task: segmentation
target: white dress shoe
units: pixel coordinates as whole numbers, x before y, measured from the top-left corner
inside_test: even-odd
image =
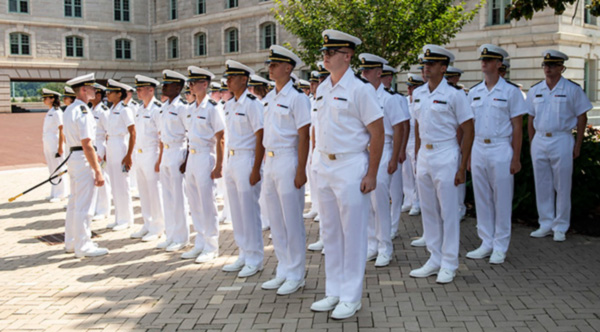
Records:
[[[411,210],[411,206],[409,205],[403,205],[401,209],[402,214],[403,213],[408,212]]]
[[[153,233],[148,233],[143,237],[141,238],[142,242],[149,242],[158,240],[161,236],[161,234]]]
[[[489,263],[492,264],[500,264],[504,263],[505,259],[506,256],[504,252],[496,251],[494,251],[491,256],[489,260]]]
[[[172,242],[171,241],[165,240],[165,241],[158,243],[156,246],[157,249],[165,249],[170,246]]]
[[[56,203],[61,201],[62,199],[58,197],[53,198],[49,199],[49,202],[52,203]]]
[[[168,252],[172,252],[180,250],[186,247],[187,245],[187,243],[182,243],[172,242],[165,250]]]
[[[376,252],[368,252],[367,254],[366,261],[369,261],[376,260],[378,256],[378,252],[374,251]]]
[[[308,245],[307,249],[313,251],[319,251],[323,249],[324,247],[323,243],[321,239],[320,239],[316,242]]]
[[[330,297],[325,297],[325,298],[315,302],[312,304],[310,309],[313,311],[321,312],[325,311],[329,311],[335,309],[337,304],[339,303],[339,297],[328,296]]]
[[[423,278],[438,274],[438,271],[441,269],[438,267],[433,267],[427,264],[426,264],[420,268],[411,271],[410,274],[411,277],[419,278]]]
[[[195,247],[194,246],[191,250],[184,252],[181,256],[182,259],[195,259],[202,253],[202,249]]]
[[[278,288],[277,293],[279,295],[288,295],[293,293],[297,291],[302,287],[304,287],[305,283],[305,280],[301,280],[297,281],[293,280],[286,280],[281,287]]]
[[[559,231],[555,231],[554,233],[553,240],[557,242],[561,242],[566,240],[566,236],[564,232]]]
[[[277,278],[278,277],[275,278],[263,283],[261,286],[262,289],[267,290],[272,290],[277,289],[283,285],[285,283],[286,279],[284,278]]]
[[[316,217],[318,213],[315,211],[310,211],[310,212],[303,214],[303,218],[308,219],[312,219]]]
[[[315,222],[320,222],[320,217],[317,213],[317,217],[316,215],[313,220]]]
[[[66,248],[65,246],[64,251],[66,253],[73,253],[75,252],[73,248]]]
[[[245,266],[245,262],[239,258],[234,262],[234,263],[226,265],[223,266],[222,271],[227,272],[237,272],[241,270]]]
[[[206,263],[217,258],[218,256],[218,251],[208,252],[204,251],[196,258],[195,263]]]
[[[451,270],[443,268],[441,268],[438,273],[437,277],[436,282],[440,284],[444,284],[452,282],[455,276],[455,272]]]
[[[130,236],[130,238],[135,239],[140,239],[144,237],[149,232],[144,228],[142,227],[141,229],[136,232],[132,233]]]
[[[375,266],[376,267],[384,267],[389,265],[391,260],[391,258],[389,255],[385,254],[379,254],[376,259]]]
[[[546,229],[540,228],[530,233],[530,237],[538,238],[542,238],[548,236],[552,234],[552,230],[550,229]]]
[[[262,226],[262,231],[265,231],[270,230],[270,226]]]
[[[244,266],[240,272],[238,273],[238,277],[242,278],[249,277],[256,274],[257,273],[262,270],[262,267],[260,266],[248,265],[244,265]]]
[[[91,220],[93,221],[97,221],[106,219],[106,216],[103,214],[96,214],[98,215],[94,215]]]
[[[416,216],[421,214],[421,209],[418,207],[412,207],[408,214],[410,215],[408,216]]]
[[[108,224],[107,224],[106,228],[109,229],[111,229],[117,226],[118,225],[116,221]]]
[[[483,259],[490,256],[492,253],[492,249],[487,249],[482,246],[480,246],[480,247],[474,250],[467,253],[465,257],[472,259]]]
[[[79,258],[86,257],[93,257],[106,255],[109,253],[108,249],[104,248],[93,247],[91,249],[75,253],[75,257]]]
[[[416,239],[411,242],[411,246],[416,247],[424,247],[426,246],[426,242],[424,237],[421,237]]]
[[[341,302],[337,305],[332,313],[331,318],[339,320],[348,318],[353,316],[357,311],[361,309],[361,302],[359,301],[357,302]]]
[[[119,231],[128,229],[132,226],[128,223],[124,223],[124,224],[117,225],[112,228],[113,231]]]

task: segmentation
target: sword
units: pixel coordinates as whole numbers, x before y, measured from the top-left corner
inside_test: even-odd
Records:
[[[61,172],[36,185],[21,193],[13,197],[9,198],[8,202],[12,202],[15,200],[19,197],[24,195],[33,190],[39,187],[48,182],[50,182],[55,179],[60,177],[66,173],[67,173],[67,170],[65,170]]]

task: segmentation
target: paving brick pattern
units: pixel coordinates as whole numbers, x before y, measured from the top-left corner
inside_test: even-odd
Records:
[[[302,291],[288,296],[277,296],[274,291],[260,290],[260,284],[273,276],[276,264],[271,242],[265,232],[265,268],[257,276],[238,279],[235,274],[220,272],[222,266],[235,260],[236,250],[230,225],[221,225],[220,258],[213,263],[201,265],[179,259],[179,254],[155,250],[151,244],[128,239],[129,232],[112,232],[103,229],[110,220],[93,222],[93,230],[99,234],[96,242],[111,249],[110,256],[82,259],[64,253],[61,245],[49,246],[34,238],[62,231],[65,213],[62,203],[48,203],[43,199],[49,192],[48,188],[39,189],[12,203],[5,203],[9,197],[48,175],[44,168],[0,172],[0,331],[238,331],[251,330],[274,331],[564,331],[600,331],[600,239],[568,234],[566,243],[556,243],[550,238],[532,239],[527,236],[532,229],[514,224],[512,244],[506,262],[498,267],[481,260],[467,260],[463,255],[479,245],[473,218],[466,220],[461,227],[461,263],[455,282],[445,285],[435,284],[435,278],[415,279],[409,277],[409,271],[427,260],[426,249],[409,247],[410,240],[421,232],[420,218],[403,215],[400,235],[395,241],[394,262],[388,267],[376,269],[371,261],[367,267],[361,310],[354,318],[335,322],[325,313],[310,312],[311,302],[324,296],[324,257],[319,253],[308,252],[306,285]],[[308,242],[314,242],[318,234],[318,223],[306,221]],[[139,201],[135,201],[136,224],[141,224]]]

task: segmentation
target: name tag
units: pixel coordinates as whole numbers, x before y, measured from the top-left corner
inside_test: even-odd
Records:
[[[420,101],[420,99],[415,99],[414,101],[415,103],[419,103]]]
[[[245,116],[247,114],[243,113],[235,113],[235,115],[241,116]]]
[[[505,102],[508,100],[504,99],[495,98],[492,100],[496,101],[500,101]]]
[[[148,116],[144,116],[144,118],[146,118],[150,119],[152,117]]]
[[[199,116],[196,118],[202,119],[206,119],[206,117],[200,116]]]
[[[447,101],[435,100],[432,102],[435,104],[445,104],[443,105],[447,104]]]
[[[121,113],[119,112],[113,112],[113,114],[119,115]]]
[[[473,98],[474,101],[479,100],[482,98],[480,97],[477,97]]]
[[[288,109],[289,107],[285,105],[277,104],[277,106],[285,109]]]
[[[347,99],[346,98],[338,97],[334,97],[334,100],[347,101]]]
[[[568,96],[566,95],[555,95],[555,97],[561,98],[565,98]]]
[[[170,112],[168,113],[175,116],[179,115],[177,113]]]
[[[543,97],[543,95],[542,94],[538,94],[534,97],[539,98]]]

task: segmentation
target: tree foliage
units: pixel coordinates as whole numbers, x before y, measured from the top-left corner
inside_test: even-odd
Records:
[[[287,0],[275,0],[278,4],[273,10],[277,20],[288,31],[299,38],[299,45],[295,50],[305,63],[313,65],[320,57],[319,50],[323,41],[321,34],[324,29],[335,29],[348,33],[360,38],[363,44],[357,48],[357,53],[368,52],[384,57],[395,67],[401,65],[405,69],[417,62],[417,57],[425,44],[447,44],[464,25],[471,21],[485,0],[480,3],[472,10],[465,10],[465,3],[451,0]]]
[[[506,11],[508,20],[519,20],[522,18],[529,20],[533,17],[534,13],[549,8],[553,9],[556,15],[562,15],[568,6],[575,5],[576,9],[578,7],[581,0],[513,0],[512,4],[508,5]],[[600,16],[600,0],[591,0],[589,4],[584,6],[589,10],[591,15],[596,16]]]

